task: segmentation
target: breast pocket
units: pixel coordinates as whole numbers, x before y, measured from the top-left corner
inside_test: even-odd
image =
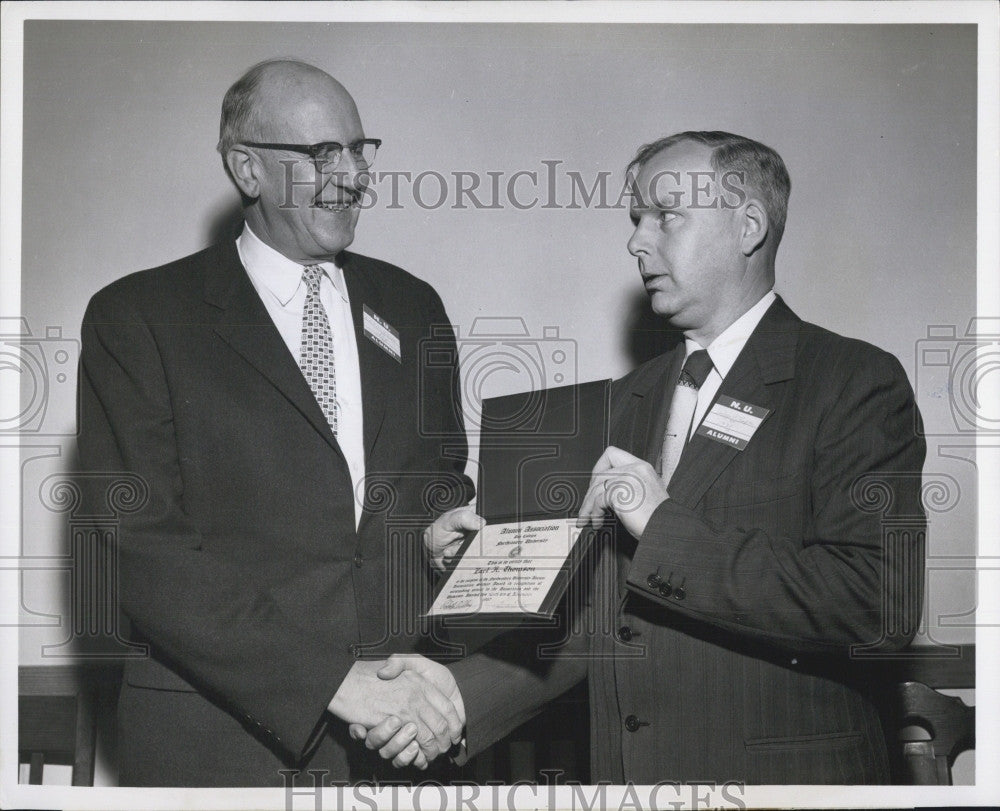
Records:
[[[765,504],[801,495],[805,486],[805,477],[801,470],[771,478],[755,478],[751,480],[744,480],[734,477],[721,484],[714,485],[706,494],[703,505],[705,510],[721,509],[759,504]]]

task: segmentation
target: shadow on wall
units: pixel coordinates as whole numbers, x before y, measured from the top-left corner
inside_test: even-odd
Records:
[[[629,303],[627,320],[626,349],[633,367],[641,364],[659,355],[672,349],[684,340],[683,333],[679,330],[671,328],[664,319],[652,312],[647,294],[639,291]]]
[[[227,239],[236,239],[241,230],[243,222],[242,206],[239,199],[227,198],[216,207],[215,213],[208,220],[205,232],[208,246],[218,244]]]

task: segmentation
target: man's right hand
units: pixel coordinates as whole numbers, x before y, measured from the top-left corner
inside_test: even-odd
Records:
[[[391,718],[396,718],[405,729],[415,729],[415,741],[428,761],[449,749],[460,740],[465,718],[460,694],[454,703],[454,695],[448,696],[440,688],[458,693],[453,681],[439,678],[438,667],[450,676],[446,668],[422,657],[404,657],[421,660],[432,668],[415,663],[405,666],[396,663],[387,672],[393,675],[378,676],[392,661],[358,661],[353,665],[328,706],[330,712],[348,723],[370,729]]]
[[[467,506],[454,509],[444,513],[423,531],[423,541],[430,555],[432,567],[444,571],[446,560],[456,553],[469,532],[478,532],[486,523],[485,519],[476,514],[473,508]]]
[[[389,716],[369,729],[358,723],[350,724],[350,735],[357,740],[364,740],[368,749],[377,749],[383,758],[391,761],[397,768],[409,765],[424,769],[436,755],[428,753],[416,738],[414,725],[404,723],[396,716]],[[376,675],[381,679],[393,680],[408,672],[416,672],[433,681],[452,702],[464,723],[465,719],[464,703],[459,689],[451,673],[445,666],[418,655],[393,654]]]

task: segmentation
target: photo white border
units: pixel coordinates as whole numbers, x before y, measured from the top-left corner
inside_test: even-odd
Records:
[[[319,21],[572,23],[854,23],[858,24],[967,23],[978,24],[978,316],[1000,317],[1000,216],[998,212],[1000,121],[1000,6],[991,2],[778,2],[514,2],[506,3],[412,2],[357,3],[127,2],[5,2],[0,10],[2,24],[0,161],[0,316],[19,316],[20,302],[23,23],[27,19],[171,20],[288,22]],[[1000,773],[988,763],[1000,763],[996,722],[1000,717],[994,679],[1000,671],[1000,627],[979,626],[976,631],[977,661],[976,702],[978,722],[976,786],[964,787],[748,787],[742,799],[751,807],[885,807],[1000,803]],[[16,704],[17,655],[0,657],[0,807],[86,809],[285,808],[285,791],[278,789],[147,789],[29,786],[17,784]],[[986,616],[1000,616],[1000,593],[989,589],[983,572],[1000,569],[1000,500],[985,497],[1000,492],[1000,453],[979,454],[979,611]],[[0,486],[0,568],[16,567],[20,535],[20,487]],[[547,806],[551,795],[547,789],[533,796],[523,787],[502,794],[505,807]],[[0,482],[20,482],[18,453],[0,439]],[[18,628],[0,627],[0,651],[17,651]],[[15,413],[20,392],[0,390],[2,413]],[[0,614],[15,616],[18,610],[18,594],[2,593]],[[992,388],[979,394],[990,403],[1000,402],[999,375],[986,378]],[[565,787],[555,790],[555,808],[570,808],[574,799]],[[608,789],[609,808],[630,800],[625,788]],[[335,789],[324,791],[323,808],[335,808]],[[419,808],[441,808],[438,798],[418,804]],[[448,808],[455,807],[455,788],[448,790]],[[398,795],[399,809],[414,807]],[[313,807],[299,798],[294,808]]]

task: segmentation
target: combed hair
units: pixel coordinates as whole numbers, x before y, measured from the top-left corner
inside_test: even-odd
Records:
[[[766,145],[745,137],[722,131],[687,131],[667,136],[642,146],[629,164],[626,171],[627,176],[642,169],[655,155],[676,144],[693,141],[713,148],[710,161],[713,169],[718,173],[737,172],[751,195],[760,198],[767,212],[775,247],[780,241],[784,230],[791,187],[790,177],[782,159],[776,151]]]

